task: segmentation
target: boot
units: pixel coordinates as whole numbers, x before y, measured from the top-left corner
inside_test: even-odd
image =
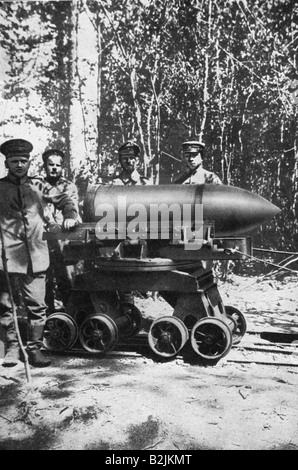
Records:
[[[4,358],[2,364],[3,367],[13,367],[17,365],[20,359],[20,353],[19,346],[17,342],[9,342],[8,345],[5,357]]]
[[[35,367],[46,367],[51,364],[51,360],[44,356],[41,350],[42,344],[44,325],[38,324],[28,324],[28,328],[27,352],[29,364]]]
[[[46,367],[50,365],[51,364],[51,360],[44,356],[41,350],[39,349],[28,350],[27,352],[29,364],[33,366],[34,367]]]
[[[17,365],[20,358],[20,351],[16,332],[14,326],[12,318],[11,321],[9,325],[4,327],[6,339],[5,344],[6,342],[6,353],[2,363],[3,368],[4,367],[13,367]]]

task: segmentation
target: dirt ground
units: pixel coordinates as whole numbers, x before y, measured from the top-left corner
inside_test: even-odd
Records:
[[[242,450],[298,450],[298,334],[298,287],[297,276],[276,280],[261,281],[255,277],[234,276],[231,283],[218,283],[225,305],[234,305],[246,315],[248,330],[241,343],[214,366],[204,366],[180,356],[169,361],[158,360],[146,351],[117,349],[102,357],[98,357],[77,353],[66,354],[47,352],[53,364],[45,369],[30,368],[32,381],[27,383],[23,363],[11,369],[0,367],[0,450],[145,450],[149,451]],[[162,300],[136,298],[136,303],[146,319],[153,319],[171,312],[171,308]],[[294,340],[289,346],[262,339],[262,332],[278,332],[293,335]],[[262,352],[262,345],[273,348]],[[259,349],[254,347],[257,341]]]

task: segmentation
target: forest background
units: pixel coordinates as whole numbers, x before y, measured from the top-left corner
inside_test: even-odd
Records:
[[[294,213],[295,194],[298,199],[298,144],[297,121],[298,89],[297,53],[298,41],[298,8],[295,0],[73,0],[69,1],[0,1],[0,34],[1,140],[20,137],[30,140],[34,144],[32,173],[41,172],[41,153],[51,145],[60,148],[66,153],[66,176],[76,182],[82,195],[88,183],[105,182],[118,166],[118,146],[131,137],[139,143],[142,153],[141,170],[156,184],[170,184],[181,169],[181,142],[203,138],[206,144],[204,167],[216,172],[225,183],[255,192],[277,205],[283,210],[272,222],[259,230],[256,237],[257,245],[268,249],[295,250],[297,246],[297,217]],[[0,163],[0,177],[5,175],[4,158]]]

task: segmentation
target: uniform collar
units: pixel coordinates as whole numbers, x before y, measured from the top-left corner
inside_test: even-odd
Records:
[[[132,173],[128,175],[123,171],[120,176],[122,180],[126,181],[130,181],[135,183],[137,182],[139,178],[139,174],[137,170],[135,169]]]
[[[8,172],[7,178],[14,184],[19,186],[25,184],[28,180],[29,179],[28,175],[25,176],[20,179],[16,177],[9,173]]]

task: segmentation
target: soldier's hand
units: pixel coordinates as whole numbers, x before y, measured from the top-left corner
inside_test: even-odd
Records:
[[[63,225],[64,230],[66,230],[68,231],[74,228],[78,223],[75,219],[74,219],[69,218],[64,220]]]

